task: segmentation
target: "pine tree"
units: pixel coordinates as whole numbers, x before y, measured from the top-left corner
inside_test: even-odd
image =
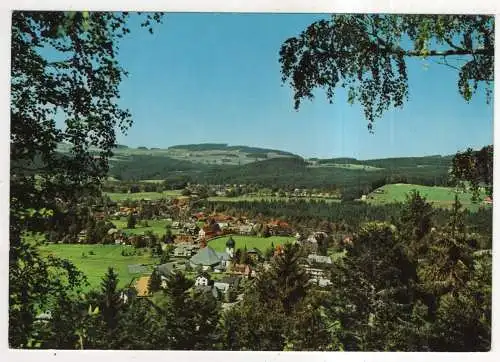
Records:
[[[421,240],[431,229],[433,225],[432,218],[434,211],[431,204],[428,203],[424,197],[422,197],[418,191],[414,190],[407,195],[405,204],[401,214],[400,222],[401,226],[400,227],[405,235],[406,236],[417,241]]]
[[[300,266],[300,262],[303,256],[299,245],[295,244],[285,244],[283,253],[277,256],[272,260],[270,269],[258,275],[256,282],[256,289],[262,303],[266,303],[271,300],[279,301],[284,311],[288,313],[293,309],[294,305],[300,301],[306,294],[308,289],[307,285],[309,278],[304,269]]]
[[[195,326],[194,331],[192,331],[190,343],[192,347],[189,349],[200,350],[220,349],[221,337],[221,333],[219,324],[220,316],[220,303],[215,299],[211,293],[205,292],[195,292],[191,298],[190,302],[193,319]]]
[[[165,310],[166,321],[164,327],[166,339],[164,348],[180,350],[187,350],[192,349],[192,344],[191,335],[195,329],[196,325],[193,316],[192,304],[190,302],[189,291],[195,283],[191,280],[186,278],[184,274],[178,271],[167,278],[166,283],[165,295],[167,296],[167,304]]]
[[[149,300],[145,298],[135,298],[125,312],[121,313],[117,329],[118,332],[116,345],[116,349],[133,350],[152,350],[161,348],[164,337],[161,332],[161,327],[164,322],[164,317],[159,309]]]
[[[101,304],[102,318],[108,331],[113,331],[116,327],[118,323],[119,313],[123,307],[122,294],[121,296],[122,291],[118,289],[118,281],[119,283],[118,275],[111,266],[108,270],[101,283]]]
[[[136,224],[137,221],[135,216],[131,213],[130,213],[127,220],[127,228],[131,229],[135,228]]]
[[[160,290],[161,286],[161,278],[157,270],[154,270],[151,275],[148,282],[148,289],[149,293],[154,293]]]
[[[247,264],[248,260],[248,256],[247,247],[245,243],[245,246],[242,252],[241,253],[239,261],[240,264]]]

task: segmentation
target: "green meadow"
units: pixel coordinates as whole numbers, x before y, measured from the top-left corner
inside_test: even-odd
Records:
[[[135,264],[143,264],[147,265],[148,270],[152,270],[153,265],[158,262],[158,258],[151,257],[149,249],[141,249],[143,255],[125,256],[121,255],[122,250],[130,251],[135,249],[131,246],[113,245],[103,245],[97,244],[93,245],[67,244],[50,244],[39,246],[40,253],[44,256],[53,255],[60,258],[69,260],[86,275],[90,285],[89,289],[99,288],[102,278],[107,271],[108,267],[113,267],[118,274],[119,282],[119,287],[123,287],[127,285],[136,277],[140,276],[140,274],[131,274],[128,269],[128,265]],[[92,252],[94,255],[88,254]]]
[[[148,231],[152,231],[155,235],[161,236],[165,234],[167,224],[171,224],[171,222],[165,219],[155,220],[147,220],[147,225],[149,226],[144,226],[141,222],[137,222],[135,228],[127,228],[127,218],[121,218],[118,220],[112,220],[111,222],[119,229],[129,234],[138,235],[143,235]],[[172,228],[172,232],[175,234],[176,230]]]
[[[257,248],[264,253],[273,243],[275,247],[276,246],[288,242],[293,242],[295,237],[273,236],[267,238],[255,236],[237,235],[227,235],[213,239],[208,242],[208,245],[217,251],[225,251],[226,247],[226,242],[229,238],[231,236],[235,242],[235,249],[247,247],[246,249]]]
[[[448,208],[452,206],[454,202],[456,193],[454,188],[450,187],[426,186],[410,184],[389,184],[378,189],[383,191],[383,193],[372,192],[368,197],[367,201],[372,204],[381,204],[395,202],[404,202],[406,199],[406,195],[413,190],[417,191],[436,207]],[[477,203],[473,203],[471,199],[473,195],[469,192],[458,192],[458,198],[463,207],[473,210],[477,210],[480,205],[485,205],[481,201]],[[480,195],[480,200],[483,200],[486,195],[484,193]]]

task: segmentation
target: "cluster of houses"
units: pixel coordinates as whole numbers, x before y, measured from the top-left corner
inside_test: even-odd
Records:
[[[227,294],[231,288],[237,289],[242,276],[248,277],[252,275],[248,265],[242,272],[240,265],[231,263],[234,254],[235,242],[230,236],[226,243],[226,248],[224,252],[219,252],[208,246],[200,248],[193,245],[182,245],[177,247],[174,251],[174,256],[179,257],[185,257],[184,261],[175,261],[162,264],[155,267],[161,281],[161,287],[166,289],[166,283],[168,276],[177,271],[186,271],[188,267],[199,271],[195,279],[195,288],[212,293],[218,299]],[[139,291],[139,296],[145,296],[148,294],[147,289],[147,284],[144,280],[150,277],[143,277],[138,280],[136,287]],[[220,273],[225,272],[230,274],[217,281],[212,281],[210,272]]]
[[[236,263],[233,259],[236,244],[233,238],[229,237],[226,242],[225,251],[216,251],[212,247],[189,244],[178,245],[174,251],[174,256],[178,258],[177,261],[172,261],[156,266],[155,269],[161,280],[161,287],[166,289],[168,276],[177,271],[195,270],[197,273],[195,277],[195,288],[210,293],[217,299],[222,299],[231,290],[237,291],[241,278],[251,278],[256,277],[259,269],[266,269],[270,267],[270,263],[264,260],[262,252],[256,248],[247,249],[248,256],[254,260],[253,265],[259,265],[255,270],[249,265]],[[332,263],[332,259],[327,256],[323,256],[312,253],[302,261],[302,265],[310,277],[310,282],[323,288],[331,284],[327,270]],[[139,296],[148,296],[146,276],[139,279],[136,286],[139,291]],[[275,250],[275,256],[283,252],[282,246],[278,245]],[[212,273],[223,275],[225,276],[213,281]],[[313,237],[305,239],[311,241]],[[315,237],[321,237],[317,233]]]

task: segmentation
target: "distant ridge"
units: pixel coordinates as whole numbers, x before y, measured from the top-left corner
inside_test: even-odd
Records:
[[[229,144],[225,143],[202,143],[198,144],[193,144],[175,145],[168,148],[170,150],[175,149],[179,149],[191,151],[214,151],[218,150],[225,151],[239,151],[247,153],[274,153],[279,155],[301,157],[297,155],[290,152],[280,150],[264,148],[239,145],[230,146]]]
[[[437,166],[449,165],[454,155],[429,155],[431,156],[409,157],[396,157],[362,160],[358,160],[354,158],[345,158],[316,159],[313,161],[320,165],[335,164],[344,164],[361,165],[385,168],[392,168],[395,164],[399,167],[414,167],[430,165]]]

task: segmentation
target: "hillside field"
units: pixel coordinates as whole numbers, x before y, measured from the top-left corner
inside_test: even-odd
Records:
[[[130,246],[112,245],[64,244],[39,245],[40,253],[45,256],[51,254],[60,258],[70,260],[80,270],[86,275],[90,285],[89,289],[99,288],[102,278],[107,271],[108,267],[113,267],[118,274],[119,282],[119,287],[123,287],[129,284],[134,277],[140,276],[140,274],[131,274],[128,269],[128,265],[133,264],[148,264],[148,269],[152,270],[152,265],[158,262],[158,258],[152,258],[148,249],[142,249],[143,256],[122,256],[121,251],[125,249],[130,251],[134,248]],[[89,255],[89,251],[93,251],[95,255]],[[85,258],[81,255],[85,253]]]
[[[454,202],[455,196],[455,189],[451,187],[426,186],[410,184],[391,184],[389,185],[385,185],[378,189],[383,191],[383,193],[372,192],[368,195],[367,200],[370,204],[382,204],[394,202],[404,202],[406,199],[406,195],[413,190],[416,190],[436,207],[450,208]],[[469,192],[458,192],[458,197],[464,208],[468,208],[472,210],[477,210],[480,206],[485,204],[481,202],[475,203],[471,201],[472,194]],[[484,193],[480,195],[480,200],[483,200],[486,195]]]
[[[171,222],[165,219],[155,220],[147,220],[148,226],[146,227],[141,225],[139,221],[133,229],[127,228],[127,218],[123,217],[118,220],[112,220],[111,222],[119,229],[129,234],[138,235],[143,235],[146,231],[151,231],[159,236],[165,235],[167,224],[171,224]],[[175,228],[171,231],[175,234]]]
[[[332,167],[345,169],[352,170],[373,171],[380,171],[384,170],[384,168],[378,167],[362,164],[353,164],[345,163],[347,164],[335,163],[321,163],[323,164],[307,166],[310,167]]]
[[[167,190],[169,191],[157,192],[149,192],[127,193],[105,193],[110,199],[114,201],[135,200],[156,200],[166,198],[172,198],[181,196],[181,190]]]
[[[255,236],[231,235],[226,235],[210,240],[207,244],[213,248],[213,249],[220,252],[225,250],[226,246],[226,242],[229,238],[231,236],[236,243],[235,250],[239,248],[243,249],[246,245],[247,249],[256,248],[263,252],[264,252],[270,247],[272,243],[276,246],[288,242],[294,241],[293,237],[276,236],[272,236],[267,238]]]

